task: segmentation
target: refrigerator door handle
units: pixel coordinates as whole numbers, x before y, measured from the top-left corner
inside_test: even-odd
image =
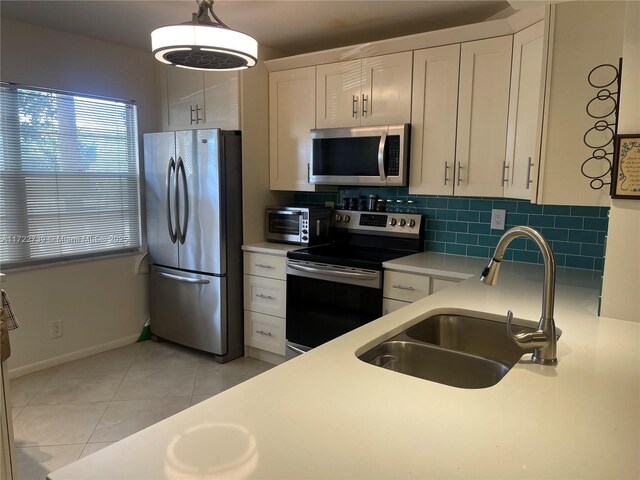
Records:
[[[197,284],[208,284],[211,282],[206,279],[198,279],[180,276],[162,272],[158,272],[158,275],[165,278],[182,282],[186,283]]]
[[[180,223],[180,218],[177,219],[177,228],[178,238],[181,244],[185,244],[188,224],[189,210],[189,205],[187,181],[184,163],[181,157],[178,158],[176,173],[176,187],[178,186],[178,178],[181,178],[182,182],[184,205],[184,218],[181,226]],[[176,195],[177,197],[179,189],[176,188]]]
[[[175,244],[177,239],[176,229],[173,227],[171,209],[171,180],[172,170],[175,174],[176,170],[176,163],[173,157],[170,157],[168,164],[166,179],[166,200],[167,208],[166,212],[167,220],[167,225],[171,241]]]

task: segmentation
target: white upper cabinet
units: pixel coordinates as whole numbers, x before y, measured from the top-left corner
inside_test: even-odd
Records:
[[[317,66],[316,71],[317,90],[316,101],[316,128],[361,126],[388,124],[409,123],[411,114],[411,93],[412,51]]]
[[[541,111],[540,104],[542,84],[541,82],[543,58],[544,22],[539,22],[514,35],[509,114],[506,158],[504,196],[510,198],[535,199],[533,183],[538,171],[536,145],[539,150],[539,144],[536,140],[538,127]]]
[[[308,183],[308,172],[310,156],[310,140],[309,133],[311,129],[315,128],[315,84],[316,76],[315,67],[306,67],[297,69],[273,72],[269,76],[269,113],[270,155],[270,189],[275,190],[304,191],[314,191],[316,186]]]
[[[452,195],[454,190],[454,172],[457,116],[459,63],[460,59],[460,44],[415,51],[414,56],[412,101],[412,112],[411,153],[409,194],[427,194]]]
[[[512,36],[504,36],[462,44],[461,50],[455,176],[455,194],[465,196],[502,196],[505,171],[505,160],[512,47]]]
[[[238,72],[203,72],[174,67],[160,66],[158,71],[162,120],[163,130],[175,130],[205,128],[240,129],[240,85]]]

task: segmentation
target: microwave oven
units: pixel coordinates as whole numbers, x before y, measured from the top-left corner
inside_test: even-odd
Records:
[[[292,206],[290,207],[267,207],[265,223],[266,228],[265,237],[267,241],[303,245],[310,245],[329,241],[332,208],[328,207],[314,206]]]
[[[406,186],[408,175],[409,141],[410,124],[346,128],[314,129],[310,132],[311,148],[309,180],[311,184],[330,185],[393,186]]]

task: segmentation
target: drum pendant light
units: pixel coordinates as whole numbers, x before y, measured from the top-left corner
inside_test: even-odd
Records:
[[[155,58],[161,62],[179,67],[197,70],[212,71],[226,71],[247,69],[255,65],[257,61],[257,41],[249,35],[230,29],[213,12],[213,0],[198,0],[199,7],[198,12],[193,14],[192,21],[177,25],[166,26],[156,29],[151,33],[152,49]],[[214,20],[209,17],[210,12]]]

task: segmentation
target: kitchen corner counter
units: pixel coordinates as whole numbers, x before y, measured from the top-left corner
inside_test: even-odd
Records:
[[[507,309],[512,309],[516,318],[537,322],[540,312],[543,267],[505,262],[497,286],[488,288],[473,277],[420,300],[334,340],[49,475],[50,480],[198,478],[324,478],[328,479],[413,478],[640,478],[640,323],[597,317],[600,273],[558,268],[555,317],[562,334],[558,344],[558,366],[544,367],[530,363],[527,353],[496,386],[483,389],[459,389],[386,370],[361,362],[356,356],[428,316],[443,313],[483,312],[502,322]]]
[[[431,252],[422,252],[389,261],[383,263],[383,268],[397,271],[449,278],[462,280],[479,275],[487,264],[488,260],[480,258]]]
[[[287,244],[279,243],[261,242],[253,244],[243,245],[242,248],[245,251],[259,253],[263,253],[275,255],[280,256],[286,256],[287,252],[293,250],[304,248],[299,245]]]

